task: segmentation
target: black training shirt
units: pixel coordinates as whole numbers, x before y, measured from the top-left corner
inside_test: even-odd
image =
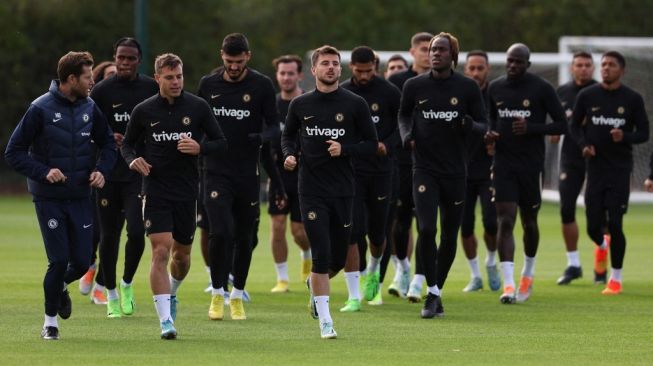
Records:
[[[632,144],[642,143],[647,141],[649,137],[649,123],[642,96],[637,92],[624,85],[614,90],[607,90],[598,83],[581,91],[578,95],[574,108],[570,130],[581,147],[592,145],[595,149],[596,156],[588,159],[588,172],[592,170],[612,174],[616,172],[631,172],[633,165]],[[623,141],[614,143],[610,132],[614,128],[623,129]]]
[[[116,133],[125,134],[131,113],[135,106],[146,99],[158,93],[159,87],[155,80],[145,75],[138,74],[134,80],[119,78],[115,75],[102,81],[93,87],[90,96],[96,103],[106,117],[113,132]],[[107,180],[118,182],[132,181],[140,178],[138,173],[130,169],[122,157],[119,157],[116,162],[112,171]],[[137,150],[141,150],[142,146],[137,146]]]
[[[396,86],[400,91],[403,90],[404,85],[407,80],[414,77],[418,75],[412,68],[412,66],[408,68],[409,69],[393,74],[387,79]],[[400,145],[397,151],[397,160],[398,164],[404,166],[404,165],[411,166],[412,164],[412,159],[410,150],[407,149]]]
[[[383,156],[374,155],[370,156],[357,157],[353,159],[356,175],[372,176],[387,175],[391,174],[393,169],[392,160],[396,149],[400,142],[399,134],[397,124],[397,119],[401,94],[398,88],[389,82],[375,75],[366,85],[357,85],[352,79],[345,82],[340,86],[364,98],[370,110],[379,141],[386,145],[387,155]]]
[[[578,143],[574,140],[572,134],[566,133],[563,139],[560,158],[562,166],[574,166],[580,168],[584,168],[585,164],[585,160],[582,156],[582,149],[579,148]],[[581,90],[596,83],[596,80],[591,80],[587,83],[582,85],[577,85],[573,80],[560,86],[556,91],[557,94],[565,111],[568,122],[570,122],[576,97]]]
[[[437,79],[429,72],[408,80],[404,86],[399,115],[399,126],[402,140],[406,146],[412,139],[416,144],[413,153],[413,169],[428,172],[436,176],[457,178],[466,176],[467,146],[466,137],[473,133],[473,121],[477,122],[476,133],[481,134],[486,130],[486,115],[481,93],[477,83],[473,80],[455,72],[445,79]]]
[[[553,87],[546,81],[540,77],[527,72],[521,77],[515,80],[503,76],[491,82],[489,88],[489,114],[491,130],[498,132],[500,136],[496,143],[494,162],[494,171],[513,172],[543,172],[545,146],[544,135],[562,135],[565,131],[566,116]],[[527,121],[527,130],[525,135],[515,135],[512,131],[512,124],[520,116]],[[547,124],[547,114],[554,120]]]
[[[144,180],[144,192],[148,195],[153,195],[174,201],[196,200],[198,193],[198,157],[177,151],[178,142],[184,133],[199,142],[204,135],[208,137],[201,143],[200,154],[212,159],[223,154],[226,149],[226,140],[209,107],[204,100],[188,92],[184,92],[171,104],[164,98],[157,94],[137,105],[133,110],[121,150],[123,157],[128,165],[139,156],[134,147],[137,141],[145,140],[145,152],[143,157],[152,167],[149,174]]]
[[[368,107],[364,99],[340,87],[333,92],[325,93],[315,90],[297,97],[291,101],[282,138],[282,149],[285,157],[292,155],[297,157],[299,153],[299,180],[298,187],[300,195],[323,197],[354,197],[354,171],[351,158],[375,154],[378,143],[376,132]],[[342,153],[340,157],[330,157],[328,139],[341,143]],[[295,143],[299,134],[299,146]]]
[[[200,81],[198,95],[208,102],[212,111],[227,139],[229,147],[228,151],[218,157],[206,158],[205,163],[208,175],[249,176],[257,176],[260,151],[262,141],[269,141],[279,131],[279,123],[275,100],[275,91],[271,80],[267,77],[248,67],[246,76],[241,81],[231,82],[224,79],[224,69],[220,68],[216,74],[204,76]]]
[[[491,179],[492,156],[488,154],[484,141],[484,134],[472,134],[468,139],[467,154],[468,152],[468,172],[467,177],[468,181],[486,181]],[[484,104],[487,115],[488,95],[487,83],[485,88],[481,90]]]

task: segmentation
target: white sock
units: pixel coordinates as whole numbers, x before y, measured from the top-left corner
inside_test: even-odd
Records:
[[[329,309],[329,296],[315,296],[314,299],[319,317],[320,324],[328,322],[332,322]]]
[[[401,278],[402,272],[401,264],[397,262],[397,266],[395,268],[395,273],[393,278],[393,282],[399,282]]]
[[[277,280],[280,281],[284,281],[288,282],[289,281],[288,272],[288,267],[287,262],[284,262],[280,263],[275,263],[275,265],[277,276]]]
[[[48,316],[46,313],[44,321],[44,327],[50,326],[59,328],[58,327],[58,323],[56,315],[54,316]]]
[[[230,295],[230,299],[242,299],[243,295],[243,291],[241,288],[240,290],[233,287]]]
[[[513,288],[515,287],[514,276],[514,262],[510,262],[504,261],[506,262],[500,262],[500,266],[503,276],[504,287],[512,286]]]
[[[481,274],[479,266],[478,256],[472,259],[468,259],[468,263],[470,267],[472,278],[481,278]]]
[[[574,251],[568,251],[567,254],[567,260],[568,266],[577,267],[581,267],[580,261],[579,254],[578,250]]]
[[[418,286],[416,287],[422,288],[425,280],[425,276],[421,274],[415,274],[411,282],[411,285]]]
[[[399,260],[404,271],[410,273],[410,262],[407,256],[403,260]]]
[[[205,266],[205,269],[207,273],[209,278],[209,282],[211,282],[211,270],[210,266]]]
[[[178,289],[183,281],[184,280],[178,280],[171,276],[170,274],[170,282],[171,292],[171,296],[176,296],[177,294]]]
[[[497,251],[490,251],[488,250],[487,252],[487,256],[485,261],[485,265],[488,267],[492,267],[496,266]]]
[[[105,286],[97,284],[97,281],[94,286],[94,289],[100,291],[100,292],[104,292],[105,290]]]
[[[608,236],[606,233],[603,237],[603,241],[602,242],[599,246],[600,248],[605,250],[606,249],[608,248]]]
[[[224,297],[225,291],[224,293],[224,288],[218,288],[220,289],[212,288],[212,296],[219,295]]]
[[[352,299],[361,300],[360,289],[360,271],[355,271],[353,272],[345,272],[344,275],[349,295],[348,300],[354,300]]]
[[[381,259],[381,257],[375,257],[371,255],[369,257],[367,269],[367,273],[368,273],[372,274],[377,272],[379,268],[379,264]]]
[[[428,286],[428,293],[430,293],[437,296],[440,296],[440,290],[437,285],[433,285],[435,286]]]
[[[109,289],[107,292],[108,301],[109,300],[116,300],[119,298],[118,294],[117,289],[113,288],[115,289]]]
[[[304,251],[302,249],[301,254],[302,261],[303,260],[308,260],[312,259],[312,255],[310,247],[308,250]]]
[[[133,284],[132,283],[128,283],[123,280],[125,279],[121,279],[120,285],[122,286],[120,287],[129,287]]]
[[[618,282],[622,282],[622,269],[618,269],[612,268],[612,270],[610,276],[610,280],[613,280]]]
[[[523,276],[532,278],[534,276],[534,272],[536,259],[535,257],[529,257],[525,255],[524,258],[524,266],[521,274]]]
[[[157,313],[159,317],[160,322],[163,322],[167,320],[173,321],[170,315],[170,294],[162,294],[158,295],[153,296],[155,308]]]
[[[395,269],[395,271],[398,271],[399,267],[399,261],[396,255],[394,254],[393,253],[390,257],[390,261],[393,265]]]

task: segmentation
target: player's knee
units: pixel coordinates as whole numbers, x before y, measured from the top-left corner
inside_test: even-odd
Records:
[[[575,222],[575,211],[574,207],[568,207],[564,205],[562,205],[560,211],[562,224],[569,224]]]
[[[307,237],[304,229],[303,226],[297,225],[292,225],[291,228],[291,234],[293,238],[296,243],[303,243],[307,242]]]
[[[48,271],[51,271],[63,275],[67,269],[68,265],[68,259],[66,258],[60,258],[53,260],[49,261],[48,266]]]
[[[164,263],[164,265],[168,263],[170,255],[169,250],[167,247],[160,246],[158,247],[153,247],[152,252],[152,261],[156,263]]]
[[[428,238],[435,238],[436,234],[437,234],[437,230],[436,226],[429,223],[423,223],[425,224],[420,223],[419,231],[419,235]]]
[[[498,226],[498,230],[500,230],[504,232],[508,231],[512,231],[512,230],[514,226],[514,219],[511,217],[507,215],[500,215],[498,218],[498,223],[497,221]]]

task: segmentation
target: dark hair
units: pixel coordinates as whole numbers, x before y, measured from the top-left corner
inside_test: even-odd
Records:
[[[178,66],[183,64],[182,60],[177,55],[170,53],[166,53],[160,55],[156,57],[154,66],[155,72],[158,74],[160,70],[166,67],[172,69],[176,68]]]
[[[622,69],[625,69],[626,65],[626,61],[623,55],[619,52],[614,50],[611,50],[604,53],[603,52],[602,58],[608,57],[612,57],[616,59]]]
[[[482,50],[472,50],[467,53],[466,59],[468,59],[473,56],[479,56],[484,58],[487,64],[489,62],[488,53]]]
[[[358,46],[352,50],[351,55],[350,64],[363,64],[377,61],[376,60],[375,53],[370,47],[366,46]]]
[[[240,33],[232,33],[225,36],[223,41],[221,49],[226,54],[232,56],[240,55],[241,53],[250,51],[248,41],[245,35]]]
[[[70,51],[59,59],[57,69],[57,74],[61,83],[65,83],[70,75],[78,77],[82,74],[84,66],[92,67],[94,63],[92,56],[89,52],[84,51],[80,52]]]
[[[135,48],[138,50],[139,60],[142,58],[142,51],[141,46],[138,41],[134,38],[130,37],[123,37],[118,40],[113,46],[113,54],[115,55],[119,46],[122,46]]]
[[[406,67],[408,67],[408,63],[407,61],[402,55],[398,54],[394,54],[388,59],[387,64],[388,64],[393,61],[402,61]]]
[[[573,53],[572,60],[573,60],[577,58],[584,58],[588,59],[593,60],[593,59],[592,55],[588,52],[584,51],[577,51]]]
[[[430,33],[426,32],[421,32],[414,34],[411,38],[411,47],[413,47],[423,42],[429,42],[433,37],[434,36]]]
[[[432,43],[438,38],[445,38],[449,40],[450,44],[450,51],[452,58],[454,69],[458,63],[459,47],[459,43],[457,38],[451,34],[446,32],[441,32],[432,38],[429,44],[429,49]]]
[[[93,69],[93,77],[94,83],[98,83],[104,79],[104,74],[106,69],[111,66],[115,66],[115,63],[112,61],[104,61],[99,64]]]
[[[303,63],[301,58],[297,55],[291,54],[293,55],[284,55],[274,59],[272,63],[276,71],[278,69],[278,65],[282,63],[296,63],[297,65],[297,72],[301,72]]]
[[[314,67],[320,55],[330,54],[333,55],[337,55],[339,60],[340,60],[341,57],[339,52],[335,47],[327,45],[324,45],[314,50],[311,57],[311,63]]]

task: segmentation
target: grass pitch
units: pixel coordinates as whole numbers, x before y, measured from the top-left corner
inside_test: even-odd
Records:
[[[176,324],[180,337],[175,341],[162,341],[148,283],[150,252],[148,244],[134,283],[137,306],[134,316],[107,320],[105,307],[93,305],[72,286],[73,314],[69,320],[60,320],[61,340],[46,342],[38,336],[43,322],[43,298],[42,281],[47,263],[32,204],[27,196],[0,199],[0,365],[197,365],[210,363],[220,365],[316,365],[485,364],[547,364],[552,365],[653,364],[653,284],[651,206],[632,206],[624,221],[628,245],[624,268],[624,294],[614,297],[600,296],[601,287],[592,284],[592,247],[585,233],[583,211],[579,210],[581,229],[580,248],[585,277],[569,286],[558,286],[554,283],[566,264],[560,229],[557,205],[544,204],[540,216],[541,239],[533,295],[527,303],[510,306],[498,304],[499,293],[487,290],[469,295],[461,292],[470,275],[463,253],[460,249],[443,293],[446,316],[442,319],[423,320],[418,316],[421,306],[388,296],[386,290],[394,272],[389,269],[384,290],[384,306],[374,307],[365,305],[361,313],[343,314],[337,311],[348,295],[341,274],[332,281],[331,312],[338,335],[338,340],[320,340],[317,322],[310,318],[307,308],[307,292],[298,279],[299,267],[298,249],[291,244],[289,260],[292,292],[275,296],[269,292],[276,279],[269,247],[269,220],[263,209],[259,245],[255,250],[247,288],[254,300],[246,306],[248,320],[242,321],[210,321],[207,316],[210,296],[202,292],[208,282],[198,243],[193,250],[191,272],[179,291],[179,314]],[[522,266],[521,231],[517,228],[516,276]],[[117,271],[122,272],[123,245]],[[485,250],[480,248],[480,258],[484,260]]]

